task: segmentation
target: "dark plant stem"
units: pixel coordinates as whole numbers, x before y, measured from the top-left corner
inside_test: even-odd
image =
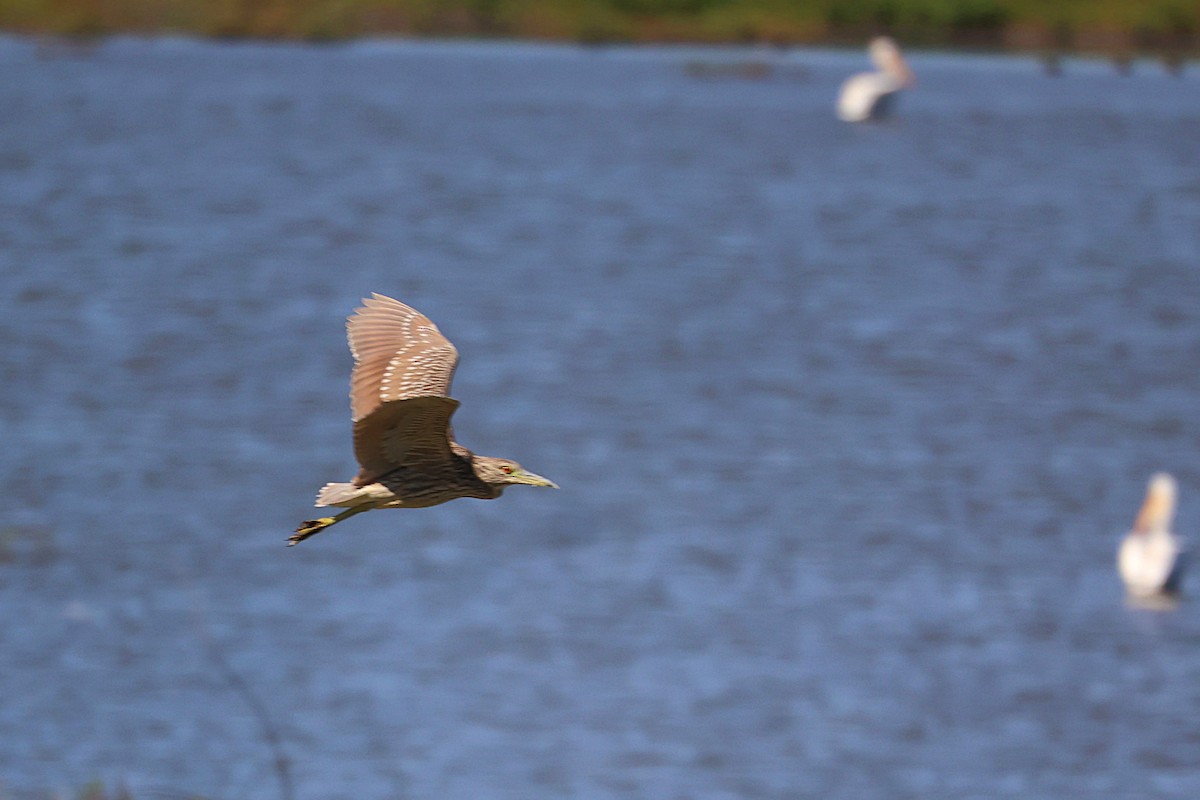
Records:
[[[214,639],[205,635],[206,643],[210,658],[228,687],[236,693],[251,711],[259,726],[263,739],[271,750],[274,769],[278,781],[281,800],[296,800],[291,773],[291,762],[284,750],[282,739],[265,705],[255,693],[251,687],[231,665]]]

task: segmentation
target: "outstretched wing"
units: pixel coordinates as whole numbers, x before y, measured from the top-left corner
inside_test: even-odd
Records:
[[[437,471],[454,457],[448,421],[460,403],[447,396],[459,354],[428,318],[405,304],[375,293],[347,321],[349,345],[356,361],[350,382],[355,454],[362,468],[354,483],[363,486],[403,464]]]
[[[452,469],[449,465],[456,460],[449,434],[449,419],[460,403],[452,398],[425,396],[384,403],[369,415],[354,424],[354,450],[361,469],[352,482],[358,486],[374,483],[381,477],[401,466],[408,466],[421,473],[439,474]]]
[[[374,293],[347,321],[349,346],[356,361],[351,384],[352,417],[356,421],[363,419],[383,403],[423,396],[448,397],[451,382],[458,360],[458,352],[429,319],[414,309],[389,297]]]

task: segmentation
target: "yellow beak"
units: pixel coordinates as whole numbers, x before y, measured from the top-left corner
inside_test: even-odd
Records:
[[[560,488],[557,484],[539,475],[523,470],[514,474],[512,478],[517,478],[521,483],[536,486],[548,487],[557,489]]]

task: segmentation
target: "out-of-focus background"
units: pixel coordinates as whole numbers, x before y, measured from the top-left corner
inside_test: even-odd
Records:
[[[279,38],[330,41],[375,35],[496,37],[563,40],[597,43],[625,41],[800,44],[861,43],[864,37],[886,30],[909,44],[1082,50],[1127,55],[1138,52],[1194,56],[1200,40],[1200,8],[1191,0],[858,0],[7,0],[0,7],[0,29],[81,36],[128,32],[155,33],[171,31],[221,37]]]
[[[1153,470],[1171,470],[1181,482],[1180,532],[1200,532],[1200,164],[1200,73],[1152,59],[910,51],[918,81],[887,122],[849,126],[832,113],[840,81],[870,65],[862,48],[686,47],[370,39],[327,45],[152,38],[0,36],[0,571],[0,798],[107,796],[362,800],[374,798],[1016,798],[1200,796],[1200,626],[1193,601],[1159,612],[1126,606],[1113,559]],[[516,458],[563,489],[510,489],[501,500],[366,514],[290,550],[283,545],[323,482],[352,476],[343,318],[373,290],[402,299],[429,315],[461,350],[456,433],[477,452]]]

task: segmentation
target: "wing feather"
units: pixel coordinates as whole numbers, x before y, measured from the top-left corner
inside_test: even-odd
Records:
[[[362,420],[383,403],[425,396],[448,397],[453,374],[458,362],[458,352],[429,319],[414,309],[389,297],[374,293],[347,321],[348,342],[356,361],[351,380],[351,402],[353,420]]]
[[[411,467],[418,471],[435,474],[452,470],[451,464],[458,459],[449,436],[449,421],[460,402],[446,397],[425,396],[384,403],[354,425],[354,450],[361,469],[354,482],[358,487],[371,483],[401,466]]]
[[[348,342],[356,363],[350,380],[355,453],[361,469],[354,482],[362,486],[401,466],[415,466],[435,472],[446,468],[453,459],[471,455],[454,441],[449,422],[459,403],[448,396],[459,353],[431,320],[406,304],[376,293],[347,319]]]

